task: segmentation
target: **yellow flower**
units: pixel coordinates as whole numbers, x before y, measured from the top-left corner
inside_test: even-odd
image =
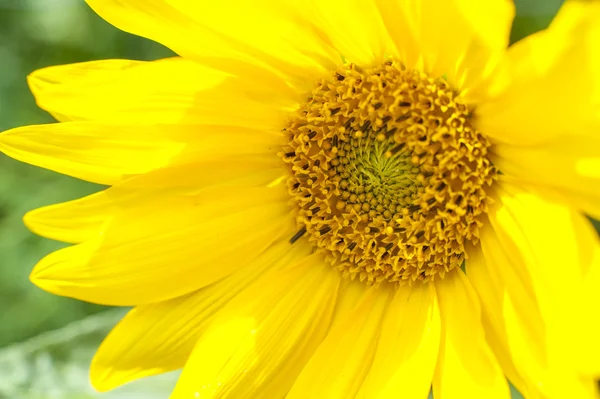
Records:
[[[91,378],[96,389],[107,390],[137,378],[184,368],[172,398],[426,398],[432,386],[435,398],[509,398],[507,378],[528,398],[598,398],[594,378],[600,375],[599,305],[600,255],[598,238],[584,214],[600,219],[600,3],[568,1],[549,28],[506,49],[514,11],[512,2],[501,0],[335,0],[293,1],[87,0],[92,9],[116,27],[155,40],[173,49],[180,57],[150,62],[111,60],[47,68],[33,73],[29,82],[39,105],[62,123],[18,128],[0,135],[0,149],[16,159],[110,187],[88,197],[35,210],[24,217],[28,226],[39,235],[75,244],[46,256],[33,270],[32,281],[47,291],[100,304],[135,306],[105,340],[92,363]]]

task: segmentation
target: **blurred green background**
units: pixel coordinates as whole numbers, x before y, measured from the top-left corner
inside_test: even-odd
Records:
[[[143,399],[166,398],[177,375],[167,375],[132,384],[108,394],[95,394],[88,385],[87,366],[101,339],[123,313],[124,309],[109,309],[47,294],[34,286],[28,281],[28,274],[38,260],[62,245],[35,236],[26,230],[21,221],[23,213],[40,206],[77,198],[98,190],[97,186],[17,162],[0,154],[0,399],[31,399],[138,398]],[[94,14],[82,0],[0,0],[0,131],[23,125],[52,122],[52,117],[37,108],[26,84],[26,76],[36,69],[52,65],[112,58],[149,60],[169,56],[170,51],[152,42],[118,31]],[[511,38],[513,42],[546,26],[561,4],[562,0],[516,0],[518,12]]]

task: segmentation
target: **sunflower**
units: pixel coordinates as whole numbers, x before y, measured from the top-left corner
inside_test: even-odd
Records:
[[[86,0],[99,15],[118,28],[160,42],[179,56],[151,62],[109,60],[45,68],[32,74],[28,80],[39,105],[61,123],[19,128],[0,134],[0,150],[18,160],[110,187],[87,197],[35,210],[25,215],[25,223],[36,234],[74,244],[45,256],[33,270],[31,281],[49,292],[99,304],[133,307],[102,344],[91,364],[91,382],[101,392],[138,378],[184,368],[171,398],[426,398],[431,389],[435,398],[510,398],[508,379],[527,398],[598,398],[594,378],[600,374],[599,323],[597,319],[600,252],[599,239],[585,214],[600,219],[600,3],[567,1],[549,28],[507,47],[515,6],[505,0],[398,0],[205,2],[182,0]]]

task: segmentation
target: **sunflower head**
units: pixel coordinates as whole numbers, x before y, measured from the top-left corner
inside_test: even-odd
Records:
[[[436,399],[474,398],[509,399],[508,379],[528,398],[598,398],[594,377],[600,375],[600,325],[589,317],[600,307],[600,244],[584,213],[600,218],[600,129],[599,96],[600,2],[570,0],[547,30],[507,47],[514,6],[511,0],[315,0],[308,3],[294,1],[86,0],[99,14],[120,28],[155,39],[174,50],[179,56],[151,62],[114,60],[43,69],[29,78],[38,103],[62,123],[18,128],[0,135],[0,150],[21,160],[110,187],[81,199],[36,210],[26,216],[27,225],[40,234],[74,244],[47,256],[35,267],[31,280],[48,291],[102,304],[134,307],[105,340],[91,365],[92,384],[104,391],[136,378],[184,368],[172,398],[426,398],[431,388]]]
[[[289,191],[293,198],[299,229],[292,242],[305,233],[331,264],[348,276],[372,283],[385,281],[399,284],[430,280],[437,275],[441,276],[462,264],[465,258],[465,246],[468,242],[477,243],[484,216],[490,200],[486,192],[496,178],[496,172],[488,157],[489,140],[472,126],[469,108],[443,78],[432,78],[420,71],[406,68],[401,62],[390,60],[379,66],[362,69],[353,64],[345,66],[319,82],[306,103],[302,105],[283,132],[289,142],[280,154],[290,168]]]

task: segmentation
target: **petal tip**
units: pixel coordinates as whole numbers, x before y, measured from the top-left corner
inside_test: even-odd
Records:
[[[51,79],[50,80],[51,74],[46,73],[51,67],[48,68],[38,69],[27,76],[27,83],[31,91],[37,99],[37,96],[39,93],[52,86],[55,82]]]
[[[123,384],[115,381],[109,368],[103,366],[101,361],[99,359],[97,352],[91,363],[89,373],[89,377],[90,383],[95,390],[99,392],[106,392],[111,390]]]
[[[58,290],[56,287],[55,281],[45,274],[43,270],[36,266],[32,271],[29,276],[30,282],[39,288],[47,292],[59,295]]]

